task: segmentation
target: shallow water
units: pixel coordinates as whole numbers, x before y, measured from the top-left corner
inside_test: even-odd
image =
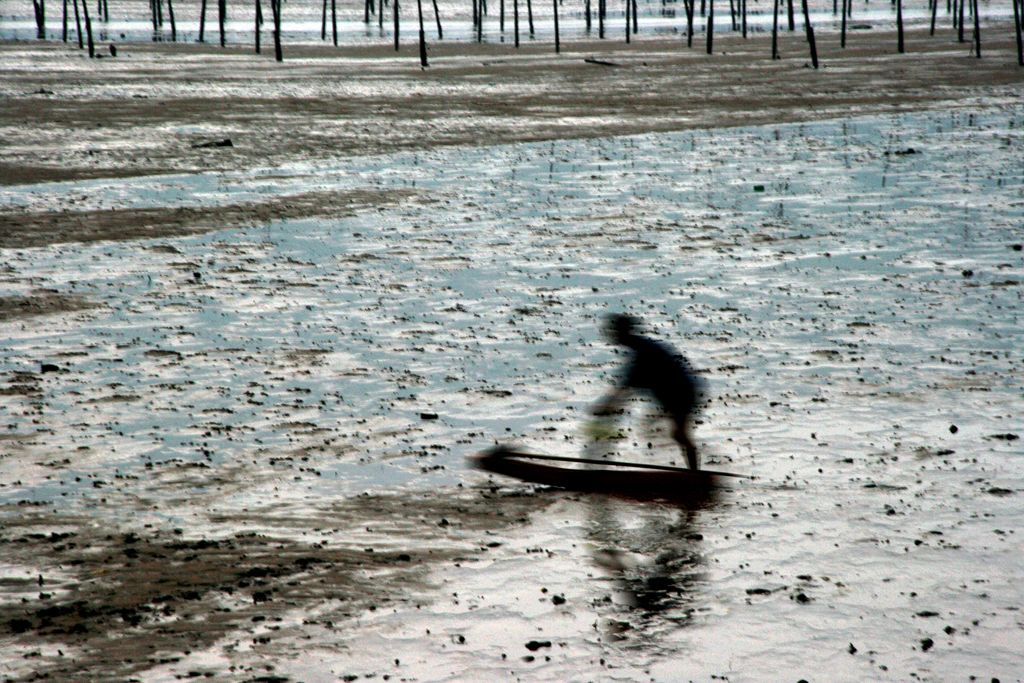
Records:
[[[1,295],[51,288],[88,297],[99,309],[0,322],[1,503],[54,502],[105,523],[187,527],[200,534],[236,528],[222,520],[245,511],[259,528],[291,537],[330,502],[368,491],[435,490],[442,497],[489,480],[464,466],[464,458],[499,439],[562,455],[580,455],[587,408],[609,384],[618,359],[597,333],[600,315],[629,310],[683,349],[708,380],[712,399],[696,432],[709,466],[753,475],[703,510],[542,493],[526,524],[478,536],[495,548],[434,570],[435,591],[413,606],[364,613],[346,633],[316,633],[299,657],[247,654],[303,681],[372,673],[435,680],[497,677],[510,671],[527,679],[796,680],[1020,679],[1024,636],[1019,585],[1024,457],[1020,444],[1024,190],[1024,107],[990,104],[974,112],[900,114],[804,124],[445,150],[353,159],[333,166],[1,188],[2,206],[46,207],[72,191],[98,206],[214,205],[262,195],[370,187],[414,192],[397,204],[335,219],[292,221],[192,237],[2,251]],[[628,437],[609,447],[621,458],[669,463],[680,459],[648,406],[638,401],[622,424]],[[149,674],[153,681],[223,660],[219,645]],[[348,531],[333,530],[334,543],[353,542]]]

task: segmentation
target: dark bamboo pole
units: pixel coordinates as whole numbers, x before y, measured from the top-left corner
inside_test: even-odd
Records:
[[[383,31],[384,13],[384,7],[383,0],[378,0],[378,6],[377,4],[378,12],[378,27],[380,31]]]
[[[393,15],[394,37],[394,48],[396,52],[399,50],[400,38],[400,5],[399,0],[393,0]]]
[[[964,8],[966,4],[966,0],[959,0],[959,13],[958,36],[958,42],[962,43],[965,42],[964,33],[964,27],[965,13]]]
[[[599,33],[599,38],[604,40],[605,34],[605,17],[607,0],[598,0],[598,11]]]
[[[528,25],[529,29],[529,34],[531,38],[535,36],[535,30],[533,18],[532,7],[532,0],[526,0],[527,8]]]
[[[794,4],[794,0],[787,0],[788,24],[788,31],[795,31]]]
[[[109,24],[109,0],[103,0],[103,8],[104,22]]]
[[[439,11],[438,7],[437,0],[433,0],[433,4],[435,19],[438,35],[438,40],[442,40],[443,36],[442,23],[440,19]]]
[[[500,0],[499,5],[499,30],[502,35],[504,35],[505,29],[505,0]]]
[[[278,62],[283,62],[283,54],[281,42],[281,0],[271,0],[272,17],[274,26],[273,34],[275,53],[275,60]]]
[[[632,4],[632,18],[633,32],[634,34],[638,33],[638,7],[637,0],[631,0]]]
[[[79,49],[84,49],[82,26],[80,18],[79,7],[79,0],[72,0],[74,4],[74,11],[76,27],[76,34],[77,36]],[[83,3],[86,0],[82,0]]]
[[[424,24],[423,19],[422,0],[417,0],[417,8],[419,24],[419,51],[421,66],[422,69],[428,66],[426,45]]]
[[[156,33],[158,30],[158,23],[156,1],[158,0],[150,0],[149,4],[151,13],[152,28],[154,33],[153,40],[157,40]]]
[[[730,26],[733,31],[737,30],[737,26],[735,4],[735,0],[729,0],[730,4]]]
[[[846,48],[847,20],[847,13],[848,9],[847,5],[853,1],[851,0],[843,0],[842,6],[841,31],[841,47]]]
[[[706,33],[707,33],[706,53],[710,56],[713,52],[714,18],[714,0],[708,0],[708,11],[706,23],[707,27]]]
[[[484,9],[483,6],[483,0],[479,0],[478,13],[477,17],[478,19],[476,26],[477,43],[482,43],[483,14]]]
[[[897,20],[898,44],[898,53],[902,54],[905,53],[904,28],[902,9],[902,0],[896,0]]]
[[[336,48],[338,45],[337,15],[337,4],[336,0],[331,0],[331,11],[332,33],[332,38],[333,44]],[[282,0],[277,0],[279,6],[281,1]]]
[[[225,25],[226,15],[226,0],[218,0],[218,19],[220,43],[220,47],[225,47],[226,43]]]
[[[982,58],[981,49],[980,18],[979,13],[978,0],[972,0],[972,9],[974,24],[974,34],[975,52],[978,59]]]
[[[748,35],[747,12],[747,0],[740,0],[741,6],[742,37],[746,39]]]
[[[937,14],[938,0],[932,0],[931,10],[930,27],[930,35],[934,36],[936,23]]]
[[[171,27],[171,36],[172,42],[176,42],[176,24],[172,1],[173,0],[167,0],[168,12],[169,19]]]
[[[87,37],[89,57],[91,58],[95,57],[95,49],[90,16],[88,10],[88,4],[87,0],[82,0],[82,9],[84,16]]]
[[[326,32],[327,16],[328,0],[323,0],[322,5],[321,37],[321,41],[326,40]]]
[[[693,44],[694,26],[695,0],[684,0],[686,4],[685,4],[687,16],[687,44],[688,48],[692,48]]]
[[[1022,36],[1022,21],[1024,19],[1021,15],[1021,9],[1017,0],[1011,0],[1014,5],[1014,15],[1015,29],[1018,63],[1019,66],[1024,66],[1024,36]]]
[[[519,21],[518,0],[513,0],[514,35],[514,44],[517,49],[520,46]]]
[[[554,33],[555,49],[556,55],[560,53],[559,17],[558,10],[558,0],[553,0],[553,21]]]
[[[780,58],[778,50],[778,28],[779,6],[779,0],[774,0],[773,7],[772,43],[771,54],[772,59],[776,60]]]
[[[66,43],[68,40],[68,4],[67,0],[63,0],[62,5],[62,41]],[[1014,0],[1015,4],[1016,0]]]
[[[819,68],[818,58],[813,29],[809,16],[808,4],[808,0],[802,0],[802,6],[804,18],[805,29],[807,40],[809,44],[812,64],[815,69]]]
[[[261,54],[261,35],[262,15],[261,0],[255,0],[254,39],[255,37],[255,50],[256,54]]]
[[[37,28],[37,39],[45,39],[45,11],[44,0],[33,0],[33,4],[34,16]]]
[[[364,23],[369,25],[370,19],[370,10],[371,0],[364,0]]]
[[[202,0],[201,2],[200,19],[198,41],[200,43],[204,42],[205,23],[207,6],[207,0]]]
[[[591,0],[585,0],[584,4],[585,6],[585,28],[587,33],[589,34],[591,30],[592,26],[591,7]]]

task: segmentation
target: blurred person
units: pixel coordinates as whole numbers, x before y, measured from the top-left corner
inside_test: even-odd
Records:
[[[690,469],[699,470],[699,456],[691,435],[691,422],[701,396],[701,383],[682,354],[667,344],[637,333],[640,321],[632,316],[621,314],[612,314],[606,318],[604,330],[610,342],[628,349],[629,357],[615,388],[595,405],[593,413],[599,416],[607,416],[618,410],[625,399],[635,390],[649,391],[674,423],[673,437],[685,455]]]

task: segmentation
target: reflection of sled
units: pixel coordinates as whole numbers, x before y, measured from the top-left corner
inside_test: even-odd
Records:
[[[728,473],[701,470],[697,471],[666,466],[531,454],[506,446],[498,446],[470,458],[475,466],[486,471],[507,475],[526,481],[578,491],[610,493],[643,499],[661,498],[688,499],[707,497],[721,484],[723,478],[742,476]],[[534,461],[552,461],[589,465],[586,469],[576,467],[558,466]]]

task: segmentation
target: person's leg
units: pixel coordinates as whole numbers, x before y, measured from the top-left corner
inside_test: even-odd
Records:
[[[686,456],[689,468],[695,471],[699,469],[699,458],[697,449],[691,437],[688,417],[676,417],[676,427],[673,435],[675,439],[680,446]]]

